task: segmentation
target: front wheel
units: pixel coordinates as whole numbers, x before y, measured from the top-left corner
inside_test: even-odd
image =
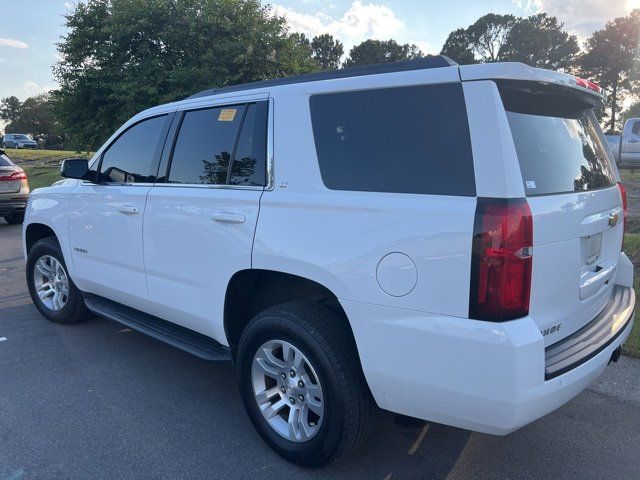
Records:
[[[70,278],[60,247],[55,237],[47,237],[36,242],[29,251],[27,259],[26,273],[28,289],[33,302],[36,307],[44,317],[53,322],[63,324],[72,324],[80,322],[86,318],[87,312],[81,293]]]
[[[267,309],[252,320],[243,333],[238,350],[238,365],[241,395],[246,411],[261,437],[278,453],[289,461],[310,466],[319,466],[338,460],[360,445],[366,437],[373,417],[373,401],[361,371],[355,345],[346,321],[322,306],[310,303],[289,303]]]

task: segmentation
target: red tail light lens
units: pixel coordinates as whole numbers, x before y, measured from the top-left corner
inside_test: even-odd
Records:
[[[589,89],[594,91],[600,94],[602,94],[603,90],[600,86],[595,83],[585,79],[577,77],[573,77],[575,78],[576,85],[580,87]]]
[[[2,176],[0,177],[0,181],[8,181],[23,180],[27,180],[27,175],[22,171],[17,171],[10,175],[6,176]]]
[[[503,321],[527,316],[529,309],[532,263],[533,229],[531,212],[526,199],[506,199],[478,198],[475,217],[472,253],[471,278],[469,313],[470,318],[493,321]]]
[[[618,186],[620,191],[622,203],[623,211],[623,239],[622,243],[621,250],[622,251],[624,247],[624,233],[626,232],[627,206],[627,199],[626,190],[624,186],[621,182],[618,182]]]

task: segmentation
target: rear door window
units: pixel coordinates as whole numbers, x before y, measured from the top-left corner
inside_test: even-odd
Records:
[[[475,196],[475,178],[465,103],[461,83],[391,88],[313,95],[310,99],[312,125],[320,171],[324,183],[329,189],[342,190],[446,195]]]
[[[268,102],[257,102],[252,104],[223,106],[190,111],[185,113],[176,139],[171,161],[168,182],[172,183],[193,184],[256,186],[265,186],[266,174],[266,131]]]
[[[544,195],[586,191],[609,187],[615,185],[616,181],[614,172],[600,134],[599,127],[591,105],[586,104],[579,99],[556,93],[533,92],[503,87],[501,93],[518,158],[526,195]]]

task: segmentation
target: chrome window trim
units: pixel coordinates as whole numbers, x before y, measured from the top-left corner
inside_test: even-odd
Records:
[[[262,186],[238,185],[222,184],[196,184],[174,183],[167,183],[163,182],[153,184],[154,187],[171,188],[194,188],[217,189],[227,189],[250,190],[254,190],[261,191],[266,188]]]
[[[274,101],[273,97],[269,96],[268,101],[268,107],[267,132],[266,173],[266,185],[262,188],[266,191],[273,191],[275,182],[274,173],[274,122]]]

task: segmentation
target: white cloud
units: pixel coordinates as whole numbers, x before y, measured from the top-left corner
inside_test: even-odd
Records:
[[[577,35],[580,39],[584,39],[596,30],[603,28],[607,21],[627,14],[634,8],[640,7],[640,0],[524,0],[514,0],[517,5],[539,12],[545,12],[556,17],[563,22],[567,30]]]
[[[22,49],[26,49],[30,46],[26,43],[18,40],[7,38],[0,38],[0,46],[4,46],[8,47]]]
[[[364,3],[360,0],[355,0],[341,18],[338,19],[321,12],[311,14],[301,13],[293,9],[274,4],[274,13],[285,17],[292,31],[303,33],[311,38],[320,34],[329,33],[344,43],[346,53],[354,45],[369,38],[382,40],[389,39],[402,30],[404,26],[404,22],[396,16],[389,6]]]
[[[74,4],[70,2],[64,2],[64,5],[67,10],[72,10],[74,6]]]
[[[436,55],[439,53],[437,49],[432,46],[429,42],[421,40],[416,40],[412,41],[408,41],[407,43],[411,44],[415,44],[421,51],[424,54],[431,54]]]
[[[44,93],[53,89],[53,87],[46,85],[40,85],[33,81],[29,80],[23,84],[22,88],[26,92],[28,96],[34,96],[39,94]]]

